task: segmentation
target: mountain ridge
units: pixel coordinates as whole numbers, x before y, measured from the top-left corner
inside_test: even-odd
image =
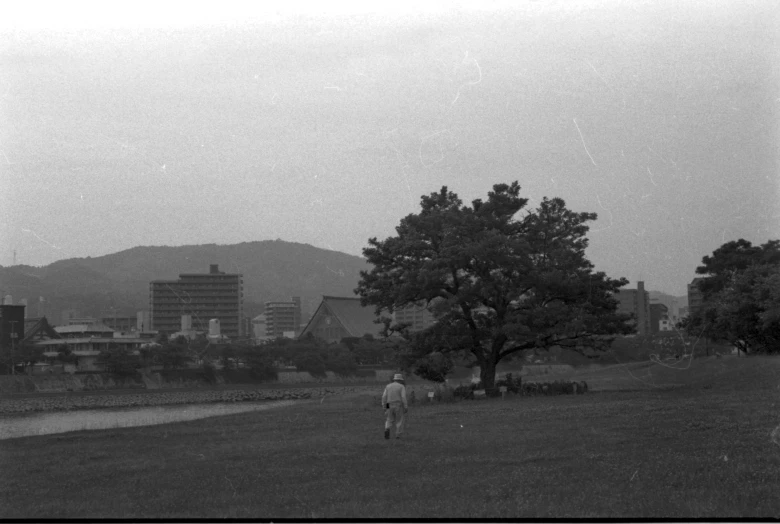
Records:
[[[38,297],[44,297],[43,312],[55,324],[60,323],[62,310],[76,309],[81,316],[101,316],[116,312],[118,316],[134,315],[136,311],[149,309],[148,284],[154,280],[176,280],[181,273],[208,273],[210,264],[218,264],[220,271],[243,274],[246,316],[254,316],[262,312],[264,301],[289,300],[293,296],[301,296],[305,316],[317,305],[322,294],[352,296],[359,279],[359,271],[370,269],[366,261],[360,257],[305,244],[283,241],[278,239],[220,245],[212,244],[177,246],[138,246],[99,257],[74,258],[57,261],[43,267],[25,266],[0,267],[0,289],[3,295],[11,293],[15,304],[22,298],[28,298],[29,317],[38,316]]]

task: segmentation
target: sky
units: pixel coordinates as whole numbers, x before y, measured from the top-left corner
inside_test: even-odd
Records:
[[[485,197],[495,183],[518,181],[532,209],[545,196],[563,198],[570,209],[598,213],[589,233],[588,256],[598,270],[670,294],[683,295],[701,259],[727,241],[744,238],[756,244],[780,237],[780,176],[778,160],[780,97],[780,9],[775,1],[620,1],[420,2],[285,2],[283,7],[237,3],[133,2],[119,7],[99,2],[27,3],[12,8],[0,25],[0,264],[43,265],[62,259],[103,255],[142,245],[229,244],[276,238],[359,255],[370,237],[392,237],[401,218],[419,210],[420,196],[447,186],[466,202]]]

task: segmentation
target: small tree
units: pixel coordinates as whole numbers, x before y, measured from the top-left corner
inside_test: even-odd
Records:
[[[452,370],[454,366],[453,360],[449,356],[439,352],[435,352],[425,356],[421,359],[416,359],[413,365],[413,373],[426,380],[438,383],[442,383],[446,381],[447,376]]]
[[[182,340],[178,339],[159,348],[157,355],[158,360],[164,369],[182,369],[186,367],[188,363],[193,361],[194,357],[187,345],[187,339]]]
[[[77,362],[78,358],[66,344],[62,344],[57,347],[57,355],[56,359],[63,364],[74,364]]]

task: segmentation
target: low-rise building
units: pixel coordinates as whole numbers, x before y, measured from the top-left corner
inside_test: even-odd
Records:
[[[95,363],[101,351],[107,350],[113,347],[126,349],[136,353],[145,344],[149,343],[154,333],[142,334],[135,332],[115,332],[106,326],[98,324],[63,326],[52,328],[44,320],[30,323],[30,330],[25,332],[25,342],[42,349],[45,357],[52,360],[57,358],[59,349],[65,347],[77,358],[74,367],[74,371],[101,371]]]

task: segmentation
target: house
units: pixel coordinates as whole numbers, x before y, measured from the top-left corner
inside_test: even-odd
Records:
[[[362,306],[359,298],[327,296],[323,296],[322,301],[312,317],[301,333],[299,338],[305,337],[310,333],[314,336],[327,342],[340,342],[342,338],[351,337],[363,337],[366,333],[379,338],[383,325],[373,322],[378,319],[373,306]]]

